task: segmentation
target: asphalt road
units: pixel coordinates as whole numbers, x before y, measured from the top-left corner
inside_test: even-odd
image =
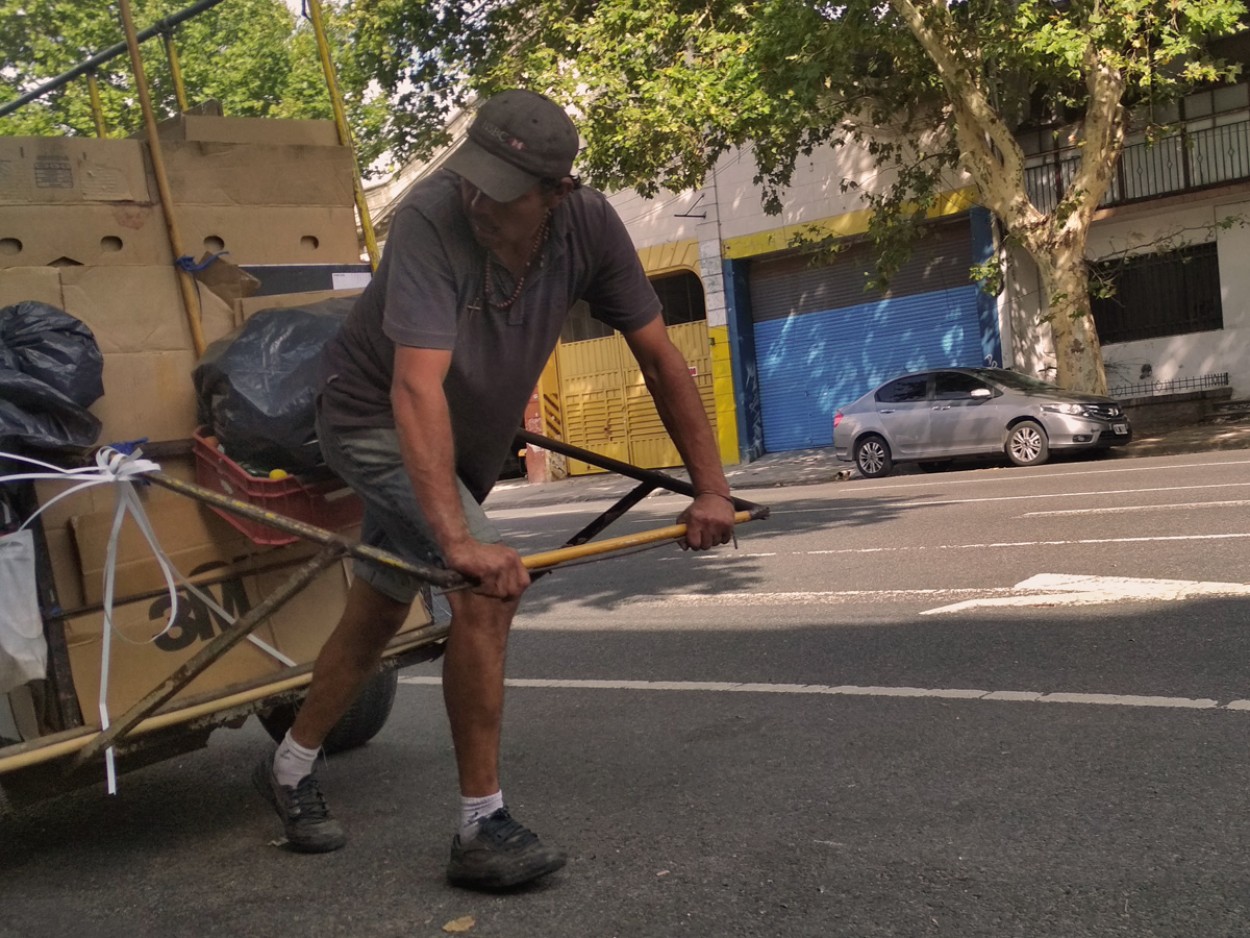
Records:
[[[41,804],[0,821],[0,936],[437,936],[457,921],[475,936],[953,936],[957,937],[1250,936],[1250,861],[1244,848],[1250,715],[1250,454],[1231,453],[954,472],[743,493],[773,506],[772,519],[742,527],[738,547],[696,556],[667,547],[560,571],[534,585],[511,645],[504,790],[517,816],[571,852],[570,866],[539,886],[501,897],[452,890],[441,879],[455,807],[453,772],[435,666],[407,670],[392,720],[369,746],[323,765],[324,788],[353,838],[345,851],[319,858],[294,855],[271,843],[278,830],[246,779],[266,740],[256,724],[216,734],[208,749],[125,776],[115,798],[97,788]],[[591,517],[594,504],[501,511],[498,522],[527,551],[551,548]],[[617,533],[670,522],[682,500],[661,495],[631,513]]]

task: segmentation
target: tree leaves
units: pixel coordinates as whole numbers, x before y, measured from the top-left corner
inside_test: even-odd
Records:
[[[300,26],[281,0],[229,0],[178,26],[173,37],[191,104],[213,99],[221,101],[225,113],[237,116],[329,117],[330,110],[320,66],[307,25]],[[125,39],[116,2],[83,3],[78,0],[0,0],[0,59],[9,64],[2,70],[8,80],[0,90],[0,101],[9,101]],[[0,120],[0,134],[95,134],[86,80],[81,78]],[[121,136],[139,132],[142,123],[127,56],[123,55],[100,67],[98,77],[106,126],[111,134]],[[143,44],[142,53],[154,103],[160,117],[177,113],[173,84],[162,43],[155,37]],[[187,7],[187,0],[132,0],[136,26],[140,30]]]

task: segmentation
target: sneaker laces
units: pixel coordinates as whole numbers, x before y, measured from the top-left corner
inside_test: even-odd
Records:
[[[325,800],[314,775],[310,774],[301,779],[293,789],[287,789],[291,794],[288,803],[287,811],[289,815],[316,820],[327,819],[330,815]]]
[[[487,836],[498,845],[512,844],[519,847],[524,846],[537,841],[537,835],[513,818],[507,808],[503,807],[480,821],[479,831]]]

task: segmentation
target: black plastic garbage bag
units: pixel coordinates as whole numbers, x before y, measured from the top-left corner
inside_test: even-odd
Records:
[[[64,311],[40,302],[29,301],[0,309],[0,368],[22,372],[48,385],[81,407],[88,407],[103,395],[103,357],[89,326]]]
[[[57,449],[90,446],[98,440],[101,422],[85,409],[103,395],[103,358],[91,330],[75,317],[46,304],[30,301],[0,309],[0,445],[10,448]]]
[[[355,298],[336,298],[304,307],[264,310],[254,314],[239,330],[209,346],[194,372],[200,423],[210,427],[228,456],[257,475],[278,468],[297,473],[323,465],[315,431],[315,399],[319,386],[321,349],[339,330]]]

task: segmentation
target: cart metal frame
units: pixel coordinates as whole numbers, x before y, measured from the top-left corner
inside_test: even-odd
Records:
[[[14,799],[45,797],[100,779],[95,766],[112,747],[119,757],[119,768],[129,769],[204,745],[210,732],[223,725],[239,725],[251,714],[300,698],[311,679],[312,663],[291,667],[260,684],[229,689],[170,704],[171,699],[333,564],[350,557],[399,569],[444,592],[472,585],[455,572],[428,564],[412,563],[390,553],[349,540],[336,533],[266,510],[157,471],[144,474],[146,480],[209,506],[266,525],[321,546],[318,552],[298,565],[285,582],[219,634],[102,731],[98,726],[78,725],[0,749],[0,786]],[[679,539],[685,535],[685,525],[674,525],[597,541],[592,540],[656,489],[693,496],[691,483],[657,471],[644,469],[523,430],[517,441],[555,452],[637,481],[636,486],[555,550],[527,555],[521,558],[535,579],[565,563]],[[440,656],[449,623],[432,621],[397,637],[384,655],[384,667],[399,668]],[[64,714],[64,724],[82,723],[67,668],[58,683],[58,705],[72,704],[75,714]],[[769,508],[734,496],[735,520],[740,523],[767,518]],[[58,616],[45,621],[50,646],[65,640]],[[216,578],[217,583],[240,574],[236,571]]]

